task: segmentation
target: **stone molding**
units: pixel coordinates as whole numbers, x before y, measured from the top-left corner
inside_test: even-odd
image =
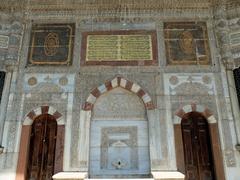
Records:
[[[151,110],[151,109],[155,109],[155,107],[151,98],[150,95],[137,84],[130,81],[122,77],[117,77],[110,81],[107,81],[103,84],[92,90],[85,103],[83,106],[83,110],[87,111],[91,111],[93,108],[95,101],[96,103],[97,98],[101,96],[103,94],[117,87],[121,87],[131,92],[136,94],[137,96],[141,98],[144,104],[146,109]]]
[[[40,106],[42,107],[37,107],[37,108],[29,112],[24,119],[23,125],[32,125],[35,118],[40,115],[47,114],[54,116],[54,117],[56,120],[58,125],[64,125],[64,120],[63,122],[62,114],[57,111],[56,109],[51,106]]]
[[[160,0],[143,1],[133,0],[129,2],[128,1],[108,0],[103,0],[93,1],[94,3],[87,1],[88,0],[74,1],[73,3],[69,3],[65,0],[43,1],[46,3],[42,3],[42,0],[21,0],[21,2],[15,0],[7,1],[3,1],[0,6],[0,9],[7,10],[9,11],[26,9],[35,11],[38,10],[78,10],[76,9],[83,10],[101,12],[106,10],[110,11],[114,8],[116,12],[121,12],[125,7],[129,12],[129,10],[134,11],[140,11],[138,10],[146,9],[150,11],[154,11],[164,9],[162,8],[169,9],[185,9],[187,8],[191,9],[215,7],[222,6],[226,6],[227,9],[232,9],[240,6],[239,0],[228,0],[224,1],[220,0],[190,0],[192,1],[184,0],[176,0],[158,1]]]
[[[184,106],[180,108],[175,112],[174,123],[175,124],[181,124],[181,121],[185,114],[186,114],[190,112],[198,112],[202,114],[207,120],[209,124],[217,123],[217,121],[214,116],[212,112],[207,108],[201,105],[198,105],[194,103],[192,103],[192,104]]]

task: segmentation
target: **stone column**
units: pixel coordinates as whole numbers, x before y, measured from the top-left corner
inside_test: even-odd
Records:
[[[223,66],[222,70],[225,71],[227,79],[229,95],[230,95],[230,99],[233,116],[235,124],[235,128],[237,137],[237,141],[239,144],[240,138],[240,120],[239,105],[237,100],[237,96],[236,92],[234,79],[233,74],[233,70],[235,65],[234,62],[233,55],[231,51],[231,44],[230,35],[231,31],[229,27],[229,22],[226,16],[226,11],[225,7],[218,7],[218,10],[215,11],[215,18],[216,16],[215,23],[215,31],[218,39],[218,43],[220,51],[221,59]]]
[[[80,113],[80,129],[79,146],[79,152],[80,170],[81,172],[85,172],[87,173],[89,169],[89,148],[90,130],[90,125],[91,115],[91,111],[87,111],[81,110]]]
[[[214,28],[217,39],[217,43],[220,55],[220,62],[222,77],[222,86],[224,90],[224,97],[218,97],[223,100],[223,104],[220,104],[219,108],[219,114],[221,115],[219,119],[221,135],[222,147],[224,159],[225,173],[226,179],[231,179],[235,177],[239,176],[239,172],[235,170],[237,166],[237,159],[236,161],[237,156],[235,147],[236,143],[239,143],[239,118],[240,118],[238,105],[235,90],[235,86],[232,72],[234,65],[234,61],[232,53],[231,45],[231,41],[230,37],[231,31],[229,27],[229,19],[228,19],[226,6],[216,6],[214,10],[214,23],[215,28]]]

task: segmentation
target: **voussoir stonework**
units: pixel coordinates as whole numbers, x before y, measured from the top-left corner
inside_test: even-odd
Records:
[[[182,119],[183,118],[185,114],[192,112],[198,112],[200,113],[207,119],[208,123],[212,124],[213,123],[217,123],[217,121],[214,116],[212,112],[207,108],[201,105],[198,105],[194,103],[192,103],[192,104],[184,106],[180,108],[176,111],[174,120],[174,124],[180,124]]]
[[[28,113],[24,120],[23,125],[32,125],[33,122],[36,117],[41,115],[48,114],[53,116],[56,120],[58,125],[60,125],[64,124],[64,122],[62,118],[62,114],[57,111],[56,109],[51,106],[43,106],[39,107],[35,109]]]
[[[107,81],[103,84],[92,90],[85,103],[83,106],[83,109],[87,111],[91,111],[93,108],[94,104],[99,97],[103,94],[117,87],[120,87],[125,89],[136,94],[141,98],[144,104],[146,109],[150,110],[155,108],[155,107],[149,94],[144,90],[137,84],[130,81],[122,77],[117,77],[110,81]]]

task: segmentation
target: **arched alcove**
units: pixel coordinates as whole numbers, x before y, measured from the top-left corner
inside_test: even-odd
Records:
[[[121,86],[116,86],[116,87],[99,95],[94,103],[92,110],[90,127],[89,164],[89,172],[90,178],[111,178],[116,177],[121,178],[142,177],[146,177],[150,176],[150,159],[149,146],[148,123],[146,112],[146,106],[142,98],[135,93]]]
[[[34,109],[28,113],[25,117],[23,122],[21,135],[20,144],[19,154],[17,167],[17,171],[16,180],[25,180],[27,175],[27,170],[30,148],[30,143],[32,128],[32,126],[35,120],[37,120],[43,116],[49,117],[55,121],[56,121],[57,125],[56,134],[56,143],[54,153],[54,166],[53,173],[55,173],[59,172],[63,170],[63,154],[64,144],[65,128],[65,124],[61,113],[58,112],[54,107],[50,106],[42,106]]]
[[[100,96],[95,103],[94,106],[92,113],[92,119],[123,119],[136,119],[134,120],[141,119],[145,119],[146,113],[145,107],[143,101],[135,94],[127,90],[120,87],[118,87]]]
[[[103,84],[93,89],[90,94],[87,98],[85,104],[84,102],[83,107],[82,109],[86,111],[91,111],[96,101],[99,97],[107,92],[112,90],[115,88],[120,87],[129,91],[135,94],[142,100],[144,104],[146,109],[150,110],[155,109],[152,99],[148,93],[139,85],[136,83],[134,83],[122,77],[117,76],[117,77],[109,81],[107,81]]]
[[[181,124],[182,120],[190,114],[193,113],[199,114],[199,117],[203,117],[206,121],[208,123],[209,135],[209,140],[212,151],[213,159],[213,163],[214,167],[213,167],[216,179],[224,179],[224,174],[223,159],[221,151],[221,146],[219,136],[218,124],[216,119],[214,115],[210,109],[202,105],[198,105],[198,104],[193,103],[179,108],[175,113],[174,121],[174,125],[175,143],[176,153],[177,167],[180,172],[185,173],[186,169],[185,164],[186,164],[184,156],[184,148],[182,127]]]

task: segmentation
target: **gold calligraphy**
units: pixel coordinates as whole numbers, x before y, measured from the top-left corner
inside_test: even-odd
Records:
[[[191,55],[195,53],[195,45],[194,38],[191,32],[187,31],[185,31],[181,33],[179,43],[180,47],[185,54],[190,55]]]
[[[140,60],[144,61],[147,60],[152,60],[153,58],[152,45],[152,40],[151,35],[89,35],[87,39],[87,54],[86,61],[129,61]]]
[[[44,47],[44,51],[47,56],[53,56],[57,53],[59,46],[59,35],[56,33],[49,33],[45,38]]]

